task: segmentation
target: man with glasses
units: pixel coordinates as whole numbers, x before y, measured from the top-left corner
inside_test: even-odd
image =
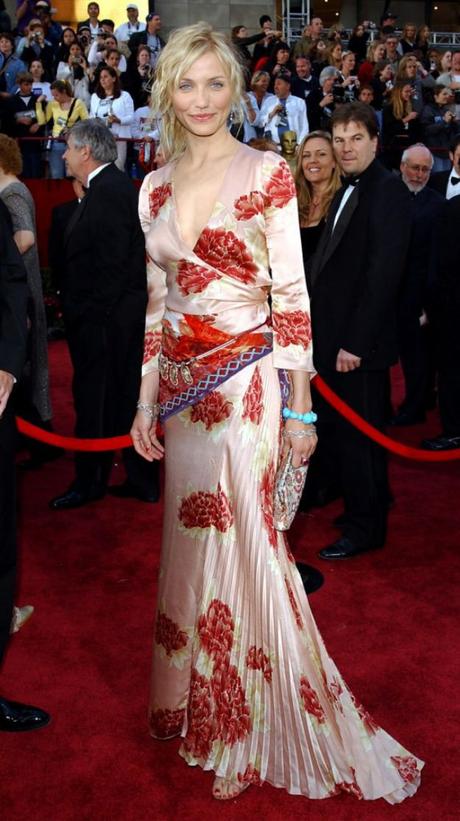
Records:
[[[432,312],[433,292],[437,277],[437,261],[440,228],[445,209],[445,202],[442,196],[427,186],[433,164],[433,156],[425,145],[418,143],[403,152],[400,168],[402,179],[412,195],[413,216],[411,240],[398,301],[398,350],[405,383],[405,397],[391,423],[398,426],[412,425],[424,421],[426,408],[432,404],[434,376],[434,342],[431,322]]]

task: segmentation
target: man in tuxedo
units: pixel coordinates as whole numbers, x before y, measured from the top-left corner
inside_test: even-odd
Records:
[[[434,287],[437,279],[437,267],[439,243],[439,233],[445,210],[445,199],[437,192],[426,186],[433,164],[433,156],[427,147],[422,144],[415,144],[404,151],[400,167],[402,179],[412,195],[413,219],[411,239],[398,300],[398,335],[399,355],[405,383],[405,395],[399,410],[391,420],[392,425],[409,425],[424,421],[429,389],[434,393],[434,343],[431,320],[431,311]]]
[[[26,354],[27,324],[27,305],[28,293],[25,268],[13,238],[11,222],[7,209],[0,199],[0,664],[7,646],[12,618],[16,575],[16,528],[14,463],[15,459],[15,424],[11,396],[15,381],[20,377]],[[0,697],[0,731],[14,732],[35,729],[47,724],[51,718],[42,710]]]
[[[343,186],[337,193],[330,208],[325,229],[312,262],[311,275],[312,286],[311,303],[315,368],[331,388],[349,405],[371,424],[381,430],[384,426],[388,384],[388,369],[397,359],[396,310],[398,288],[404,268],[411,227],[411,198],[404,184],[375,159],[378,138],[377,125],[372,109],[365,104],[354,102],[338,107],[332,116],[332,135],[335,156],[345,176]],[[344,515],[341,519],[342,537],[319,552],[322,558],[331,560],[348,558],[374,548],[382,547],[385,541],[389,494],[385,451],[361,433],[328,405],[318,403],[319,462],[329,467],[332,478],[339,478],[345,505]]]
[[[438,341],[438,395],[442,429],[442,433],[431,439],[425,439],[421,446],[428,450],[437,451],[460,449],[460,336],[459,327],[460,305],[460,235],[459,231],[460,221],[460,197],[456,196],[446,203],[439,244],[439,273],[436,291],[435,325]]]
[[[138,216],[136,191],[128,177],[116,168],[116,142],[110,131],[98,119],[79,122],[73,129],[68,140],[65,157],[69,171],[88,191],[74,212],[65,232],[63,278],[61,289],[63,313],[74,372],[73,392],[76,415],[76,435],[87,438],[104,438],[128,433],[135,411],[140,381],[146,304],[146,272],[144,239]],[[112,452],[92,453],[82,452],[75,455],[76,478],[68,490],[49,503],[54,510],[75,508],[105,496],[112,463]],[[115,495],[136,497],[148,501],[157,501],[155,474],[150,466],[130,448],[123,451],[127,483],[111,490]]]
[[[453,167],[447,171],[443,171],[432,174],[429,180],[428,185],[447,199],[450,199],[460,194],[460,134],[453,141],[449,155]]]
[[[309,57],[298,56],[295,61],[296,72],[291,81],[291,91],[292,95],[298,97],[306,102],[309,95],[312,91],[319,92],[319,83],[317,78],[312,74],[311,67],[311,61]]]
[[[280,72],[274,83],[274,91],[278,100],[275,104],[272,97],[268,97],[262,105],[260,116],[261,125],[275,143],[280,144],[282,132],[293,131],[297,134],[297,141],[299,145],[309,131],[308,121],[305,103],[291,94],[291,79],[289,75]]]

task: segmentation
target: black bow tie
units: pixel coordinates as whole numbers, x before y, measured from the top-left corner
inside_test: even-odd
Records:
[[[452,175],[450,179],[451,184],[456,185],[459,183],[460,183],[460,177],[457,177]]]
[[[342,176],[341,179],[342,185],[345,187],[352,185],[350,186],[356,186],[359,181],[359,177],[355,175],[351,175],[347,176]]]

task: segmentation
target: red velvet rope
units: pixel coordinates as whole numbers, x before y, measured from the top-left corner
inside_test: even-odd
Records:
[[[447,462],[460,459],[460,448],[447,451],[428,451],[403,444],[387,436],[371,425],[351,408],[317,375],[314,379],[315,385],[327,402],[353,425],[364,434],[380,445],[396,455],[417,461],[436,462]],[[101,439],[89,439],[64,436],[44,430],[18,417],[17,419],[18,430],[25,435],[45,443],[70,450],[95,452],[115,450],[130,447],[132,443],[131,437],[127,435]]]

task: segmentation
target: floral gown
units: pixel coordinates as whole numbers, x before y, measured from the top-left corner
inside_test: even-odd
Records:
[[[283,535],[273,527],[272,497],[281,438],[281,397],[279,369],[313,371],[309,314],[293,179],[284,161],[272,152],[261,153],[241,144],[229,167],[213,212],[192,251],[182,240],[174,203],[173,162],[145,177],[140,196],[140,215],[147,243],[149,296],[146,329],[144,374],[159,367],[159,350],[177,363],[227,342],[228,346],[196,362],[200,391],[165,372],[160,379],[160,399],[164,416],[166,486],[162,553],[155,634],[150,721],[151,734],[158,739],[182,734],[180,753],[188,763],[241,782],[268,783],[311,798],[324,798],[346,791],[365,799],[383,798],[394,804],[416,792],[423,764],[380,728],[353,696],[327,652],[310,610],[298,571]]]

